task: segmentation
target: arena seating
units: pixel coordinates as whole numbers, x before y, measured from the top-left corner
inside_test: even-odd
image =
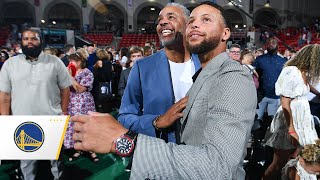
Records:
[[[10,29],[6,27],[1,27],[0,30],[0,46],[6,45],[6,42],[10,33]]]
[[[159,39],[157,35],[158,34],[123,34],[122,38],[120,42],[119,47],[128,47],[133,45],[137,45],[138,46],[143,47],[146,41],[149,41],[157,43],[154,45],[159,46]]]
[[[296,50],[298,50],[304,46],[307,45],[306,43],[301,47],[299,49],[298,45],[298,41],[300,37],[300,35],[298,31],[297,33],[297,29],[292,27],[287,27],[289,28],[285,29],[278,33],[278,38],[283,41],[291,47],[295,49]],[[320,43],[320,39],[318,38],[316,38],[316,33],[315,29],[314,29],[310,27],[309,29],[311,30],[312,34],[312,39],[311,44],[318,43],[318,44]],[[279,43],[279,52],[282,53],[287,49],[282,43]]]
[[[113,37],[112,33],[106,33],[104,34],[84,34],[83,36],[87,39],[98,45],[110,45],[112,43]]]

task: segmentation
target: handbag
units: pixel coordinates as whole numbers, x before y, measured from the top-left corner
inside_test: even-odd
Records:
[[[98,82],[98,98],[104,99],[109,98],[113,97],[112,96],[112,93],[111,82]]]

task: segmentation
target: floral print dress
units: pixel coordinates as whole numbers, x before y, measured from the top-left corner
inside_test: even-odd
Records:
[[[86,87],[87,89],[86,91],[78,94],[72,86],[70,88],[70,98],[68,108],[68,113],[70,116],[86,114],[90,111],[95,111],[95,105],[93,97],[91,93],[90,92],[92,88],[94,77],[93,79],[93,74],[89,69],[85,68],[74,77],[77,82],[82,86]],[[73,148],[75,143],[72,139],[72,136],[74,132],[73,127],[74,122],[69,122],[66,133],[64,143],[65,148],[68,149]]]

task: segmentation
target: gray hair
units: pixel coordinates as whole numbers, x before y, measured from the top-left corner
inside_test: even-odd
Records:
[[[168,3],[165,7],[172,6],[176,7],[182,10],[186,20],[188,20],[190,15],[190,11],[184,6],[178,3],[170,2],[172,3]]]

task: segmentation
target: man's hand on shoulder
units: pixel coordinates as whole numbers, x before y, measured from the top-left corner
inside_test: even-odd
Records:
[[[74,146],[76,150],[92,151],[98,153],[115,153],[114,141],[118,139],[121,135],[125,134],[128,130],[121,125],[117,120],[113,118],[113,116],[109,114],[105,114],[94,112],[89,112],[89,115],[81,115],[72,117],[71,119],[74,123],[74,128],[75,134],[74,132],[73,138],[76,142]]]

